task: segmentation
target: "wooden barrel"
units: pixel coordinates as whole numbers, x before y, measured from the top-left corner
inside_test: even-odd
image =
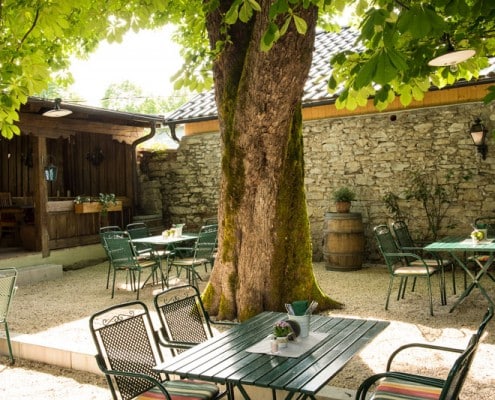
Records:
[[[364,253],[364,229],[362,221],[362,217],[360,213],[325,213],[324,241],[324,246],[323,251],[326,270],[349,271],[358,270],[362,268]]]

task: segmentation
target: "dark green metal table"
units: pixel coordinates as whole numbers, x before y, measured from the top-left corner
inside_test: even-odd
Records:
[[[495,259],[495,239],[484,240],[478,244],[474,244],[470,238],[462,237],[447,237],[424,247],[424,250],[431,252],[448,252],[452,257],[466,273],[471,278],[471,282],[467,287],[451,308],[450,313],[468,296],[475,287],[479,289],[483,296],[487,299],[491,306],[495,306],[495,304],[486,291],[480,282],[483,276],[488,273],[488,268],[492,265]],[[477,257],[470,258],[479,266],[479,270],[475,273],[468,268],[459,255],[460,253],[480,254],[484,254],[489,257],[483,262]]]
[[[346,318],[329,317],[313,315],[311,318],[310,331],[327,333],[320,342],[297,358],[289,358],[272,354],[252,353],[245,350],[267,337],[272,332],[275,322],[287,318],[286,314],[274,312],[263,312],[257,316],[203,343],[156,367],[157,371],[178,375],[185,378],[199,379],[226,385],[230,399],[234,399],[234,388],[238,388],[245,399],[250,397],[243,386],[250,385],[271,389],[273,394],[278,390],[288,391],[286,398],[315,398],[316,393],[328,383],[345,365],[348,361],[389,325],[386,321]]]

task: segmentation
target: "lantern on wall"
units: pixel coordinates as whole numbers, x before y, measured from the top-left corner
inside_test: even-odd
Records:
[[[483,160],[486,160],[487,150],[486,140],[487,130],[484,126],[478,117],[473,124],[470,129],[470,134],[474,144],[477,148],[477,150],[481,155]]]
[[[51,182],[56,180],[57,179],[57,175],[58,169],[53,163],[54,162],[51,162],[44,167],[44,172],[45,180]],[[51,159],[54,157],[50,156],[48,157]]]

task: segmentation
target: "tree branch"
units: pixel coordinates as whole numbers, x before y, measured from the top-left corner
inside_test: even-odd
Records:
[[[410,9],[410,7],[402,2],[401,0],[395,0],[395,1],[399,6],[404,8],[408,10]]]
[[[22,45],[29,35],[34,29],[37,23],[39,16],[39,8],[36,9],[35,17],[31,26],[21,39],[17,48],[17,51],[19,51]]]

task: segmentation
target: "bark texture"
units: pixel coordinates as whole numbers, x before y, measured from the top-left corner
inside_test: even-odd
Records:
[[[209,284],[203,295],[209,312],[222,318],[244,320],[264,310],[284,310],[284,303],[301,299],[318,300],[321,309],[341,306],[320,291],[313,273],[311,244],[304,186],[304,170],[301,107],[303,88],[310,68],[314,43],[317,9],[313,8],[299,12],[309,25],[306,35],[299,35],[293,25],[268,53],[260,51],[260,41],[267,24],[270,1],[261,1],[262,11],[256,14],[248,25],[239,23],[230,28],[230,41],[214,65],[215,88],[222,142],[222,176],[219,206],[219,252]],[[212,13],[207,16],[207,26],[211,44],[223,39],[219,13]],[[231,1],[223,3],[219,11],[226,11]]]

